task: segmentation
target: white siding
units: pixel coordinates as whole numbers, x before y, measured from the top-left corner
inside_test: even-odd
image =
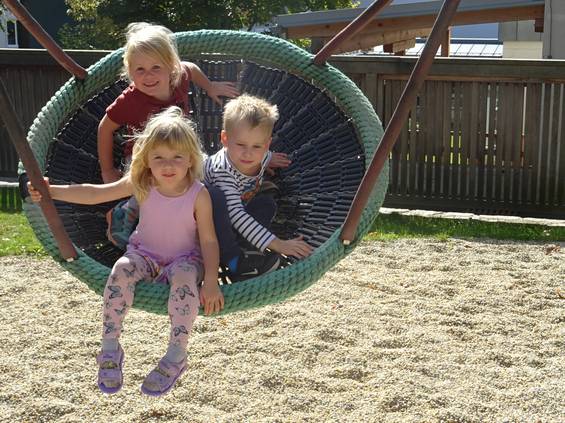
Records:
[[[503,57],[506,58],[533,59],[542,59],[542,51],[543,45],[541,41],[504,41],[503,46]]]

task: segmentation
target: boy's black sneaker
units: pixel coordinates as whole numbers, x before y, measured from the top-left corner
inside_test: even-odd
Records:
[[[230,272],[229,274],[230,278],[233,282],[240,281],[258,276],[267,273],[277,269],[280,263],[280,257],[278,254],[271,252],[262,253],[258,251],[244,251],[242,255],[239,258],[237,268],[235,272]]]

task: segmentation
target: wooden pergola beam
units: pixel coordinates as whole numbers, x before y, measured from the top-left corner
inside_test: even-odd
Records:
[[[404,52],[410,48],[414,47],[416,45],[416,41],[415,39],[412,39],[408,40],[402,40],[397,42],[386,44],[383,47],[383,51],[386,53],[397,53]]]
[[[412,30],[402,30],[384,33],[383,32],[369,33],[364,33],[361,35],[357,35],[342,44],[335,50],[334,54],[342,53],[351,51],[369,49],[379,45],[384,45],[397,43],[406,40],[429,36],[432,27],[428,28]]]
[[[544,5],[537,6],[509,7],[492,10],[482,11],[463,11],[457,13],[451,25],[465,25],[487,23],[543,19],[544,15]],[[432,28],[436,15],[431,14],[418,16],[391,18],[378,18],[367,24],[361,34],[383,32],[388,32],[402,30],[412,30],[424,28]],[[291,39],[316,37],[325,38],[330,38],[342,30],[349,22],[339,22],[339,23],[308,25],[285,28],[287,38]]]
[[[449,57],[450,55],[451,34],[451,30],[447,29],[445,32],[444,37],[441,43],[441,56],[444,57]]]

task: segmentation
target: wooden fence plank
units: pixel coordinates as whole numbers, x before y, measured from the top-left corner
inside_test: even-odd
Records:
[[[558,123],[558,128],[556,140],[557,144],[556,160],[557,162],[556,167],[555,182],[556,180],[555,190],[553,194],[554,198],[554,204],[559,207],[565,203],[565,184],[564,180],[565,172],[565,99],[565,84],[561,83],[559,86],[559,107],[557,115]]]
[[[499,104],[498,117],[501,117],[497,121],[497,158],[500,158],[500,183],[498,186],[499,191],[496,197],[504,202],[510,202],[510,196],[511,150],[512,136],[511,138],[512,125],[508,120],[511,115],[511,111],[513,102],[512,96],[513,92],[509,87],[508,83],[504,82],[499,85],[499,93],[498,100]]]
[[[459,195],[463,198],[468,199],[468,158],[469,136],[470,92],[469,87],[469,83],[465,82],[461,82],[461,118],[460,122],[459,163],[459,172],[460,188]]]
[[[488,91],[488,104],[487,129],[486,145],[487,147],[485,161],[486,168],[485,173],[485,200],[488,202],[492,202],[495,197],[496,175],[496,118],[497,96],[497,84],[493,82],[489,84]]]
[[[408,190],[409,164],[409,138],[410,136],[408,128],[409,122],[407,122],[401,132],[400,137],[395,147],[398,154],[399,160],[398,166],[396,167],[397,187],[396,193],[405,196]],[[387,83],[390,87],[390,105],[389,120],[400,98],[406,82],[400,81],[388,81]]]
[[[434,197],[435,167],[436,150],[439,120],[441,119],[441,113],[437,106],[437,96],[438,84],[435,80],[426,82],[425,105],[426,103],[425,120],[427,121],[425,137],[425,174],[424,195],[428,198]]]
[[[392,92],[393,87],[391,82],[383,80],[383,95],[384,97],[382,103],[383,104],[381,116],[382,124],[385,129],[389,119],[392,114],[392,108],[393,106],[392,101],[393,97]],[[391,167],[389,177],[389,189],[392,194],[397,194],[399,189],[399,182],[400,162],[396,163],[391,163]],[[398,145],[394,145],[393,154],[398,152]]]
[[[512,203],[521,204],[521,196],[523,180],[522,162],[523,152],[523,136],[522,138],[523,128],[524,98],[524,87],[522,83],[511,83],[513,94],[513,104],[511,118],[512,137],[512,164],[511,169],[512,173],[511,178],[511,192],[510,194]]]
[[[525,203],[529,205],[536,204],[536,197],[535,188],[537,184],[537,178],[536,163],[538,154],[539,138],[539,121],[541,105],[541,84],[537,83],[527,83],[526,88],[525,115],[524,124],[524,176],[526,180],[523,186],[523,196]]]
[[[373,73],[365,73],[363,83],[364,88],[362,90],[365,95],[372,105],[375,110],[377,106],[377,75]]]
[[[484,82],[478,83],[477,118],[476,154],[477,176],[475,198],[484,198],[485,194],[485,171],[486,167],[485,163],[487,144],[487,134],[488,130],[487,126],[488,108],[488,84]]]
[[[443,129],[444,121],[446,120],[445,111],[443,103],[443,99],[444,83],[437,83],[433,85],[435,91],[431,98],[432,108],[435,112],[435,119],[433,119],[433,124],[434,128],[431,136],[436,138],[431,140],[432,151],[431,168],[431,174],[432,180],[430,181],[429,188],[430,196],[434,198],[441,198],[442,163]]]
[[[451,165],[450,182],[450,198],[460,198],[461,192],[461,141],[462,119],[462,87],[460,82],[454,82],[454,101],[453,128],[452,151]]]
[[[470,92],[470,101],[469,99],[470,109],[467,118],[469,121],[468,127],[469,131],[468,140],[469,138],[468,169],[468,196],[472,199],[476,199],[478,192],[477,182],[478,184],[477,173],[478,171],[477,154],[479,119],[479,82],[472,82],[469,84]]]
[[[439,156],[441,176],[440,181],[440,186],[439,190],[441,198],[448,202],[449,194],[449,175],[451,163],[452,122],[453,105],[452,100],[452,93],[453,83],[444,83],[442,86],[441,106],[442,104],[442,117],[443,117],[440,136],[438,139],[441,143],[441,153]]]
[[[558,151],[558,142],[559,116],[560,109],[559,105],[560,101],[560,84],[552,83],[551,86],[551,100],[549,118],[550,116],[550,126],[547,133],[548,155],[548,159],[546,164],[547,168],[546,196],[548,205],[556,205],[555,197],[554,193],[557,188],[557,179],[559,162]]]
[[[538,173],[538,178],[536,190],[537,194],[537,205],[547,205],[547,181],[549,169],[548,168],[549,155],[548,134],[550,133],[551,123],[551,98],[552,84],[548,83],[542,84],[541,111],[539,120],[541,125],[539,133],[539,146],[537,167]]]
[[[381,121],[382,124],[383,122],[383,114],[385,99],[385,92],[384,79],[379,75],[377,75],[377,88],[376,107],[375,111]]]
[[[410,134],[409,139],[408,154],[409,158],[408,163],[407,189],[414,195],[421,196],[418,178],[418,159],[419,137],[418,131],[419,119],[419,107],[418,103],[420,100],[418,97],[412,107],[409,116],[409,132]]]
[[[427,191],[426,189],[428,173],[428,167],[429,147],[427,142],[429,132],[431,135],[431,125],[435,117],[429,116],[431,110],[431,106],[429,103],[429,99],[431,96],[428,92],[430,88],[429,82],[425,82],[421,90],[419,97],[418,120],[418,134],[417,149],[416,166],[418,178],[418,187],[419,195],[424,198],[427,197]]]

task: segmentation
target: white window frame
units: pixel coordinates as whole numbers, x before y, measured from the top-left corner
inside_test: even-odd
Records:
[[[17,20],[15,19],[9,18],[5,20],[6,35],[7,47],[10,48],[18,48],[18,37]],[[8,27],[9,24],[13,24],[14,28],[14,35],[15,43],[10,43]]]

